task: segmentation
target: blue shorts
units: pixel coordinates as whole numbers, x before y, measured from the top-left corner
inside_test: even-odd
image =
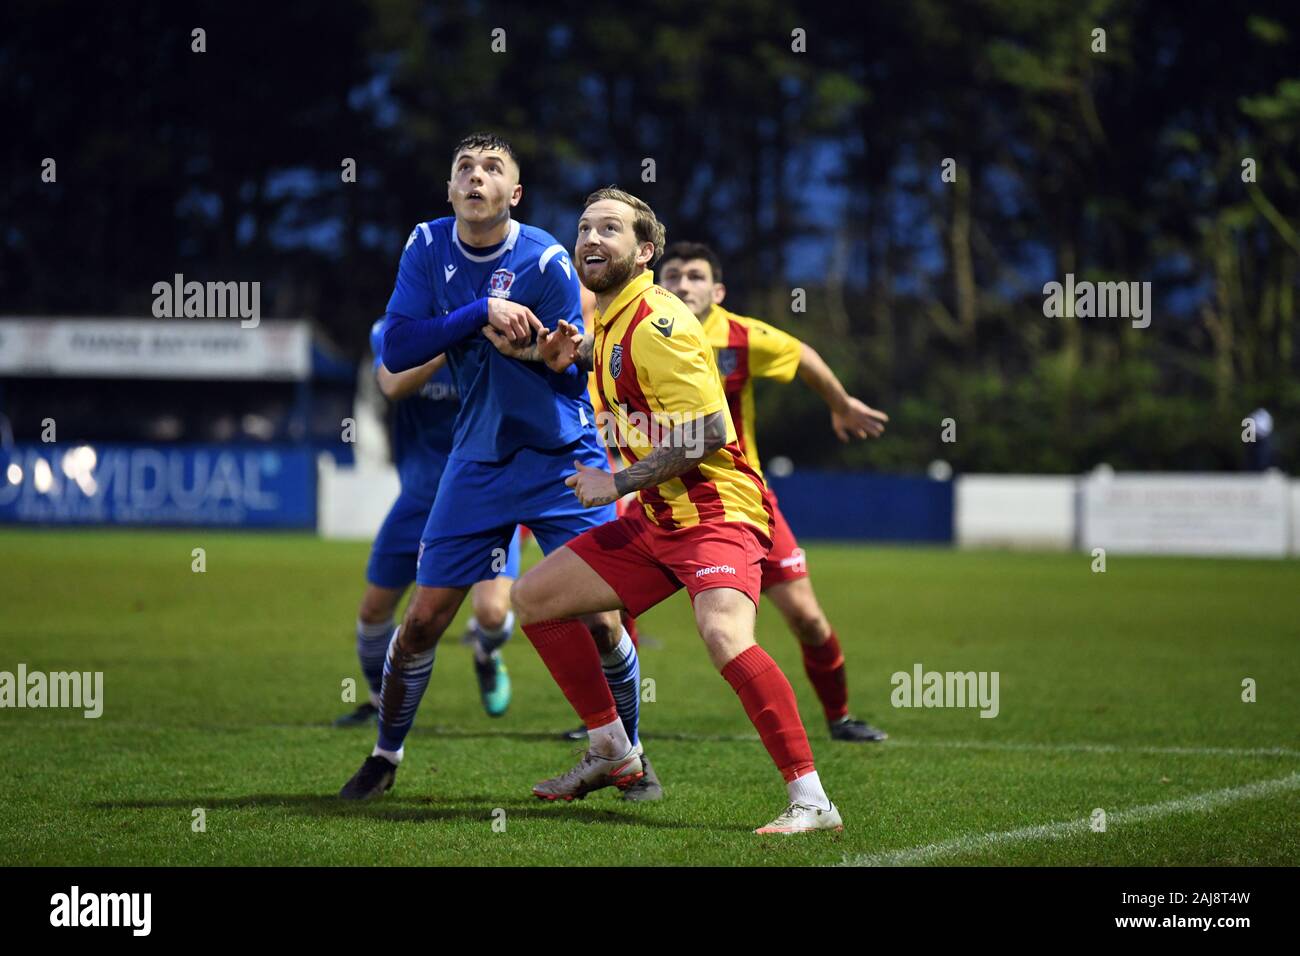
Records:
[[[403,590],[415,580],[421,539],[434,501],[424,495],[412,495],[403,490],[392,506],[374,541],[366,573],[368,583],[380,587]],[[516,528],[506,551],[503,569],[488,576],[493,578],[499,573],[513,579],[519,577],[520,559],[520,535]]]
[[[614,504],[593,508],[583,507],[563,479],[574,473],[575,459],[594,468],[609,470],[605,450],[581,441],[557,451],[544,452],[524,447],[504,463],[487,463],[450,459],[421,540],[416,581],[423,587],[463,587],[502,572],[498,566],[513,529],[520,524],[527,526],[546,555],[586,531],[616,518]]]

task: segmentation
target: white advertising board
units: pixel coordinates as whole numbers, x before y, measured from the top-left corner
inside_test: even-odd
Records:
[[[1082,478],[1081,545],[1087,551],[1100,547],[1115,553],[1259,556],[1284,557],[1290,543],[1290,488],[1286,477],[1278,473],[1229,475],[1157,474],[1112,474],[1094,473]]]
[[[0,319],[0,375],[39,377],[68,377],[238,380],[302,380],[309,377],[311,368],[310,329],[306,320],[265,320],[255,327],[243,328],[239,321],[36,318]]]

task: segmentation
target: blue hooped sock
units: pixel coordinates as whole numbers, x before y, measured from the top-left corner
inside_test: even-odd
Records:
[[[400,651],[398,639],[400,628],[393,635],[383,670],[377,749],[387,752],[400,753],[405,737],[413,724],[419,705],[430,679],[436,651],[436,645],[419,654],[408,654]]]
[[[626,631],[622,630],[621,642],[611,651],[601,655],[603,670],[616,704],[618,713],[629,741],[635,746],[638,740],[640,685],[639,660],[636,649]]]
[[[393,619],[377,624],[368,624],[358,619],[356,627],[358,657],[363,674],[369,686],[371,694],[371,702],[377,704],[388,647],[394,632]]]

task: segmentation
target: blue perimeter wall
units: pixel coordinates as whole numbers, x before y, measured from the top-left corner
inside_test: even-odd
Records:
[[[64,472],[63,456],[77,446],[59,445],[24,445],[0,451],[0,523],[95,525],[218,526],[237,528],[314,528],[316,524],[315,452],[307,446],[147,446],[95,445],[93,483],[82,487]],[[768,479],[797,537],[808,539],[951,543],[953,539],[953,483],[924,478],[862,473],[800,471],[788,477]],[[40,492],[34,486],[34,471],[40,461],[49,468],[52,487]],[[23,474],[17,486],[10,483],[6,473],[16,463]]]
[[[797,537],[809,539],[951,543],[954,535],[953,514],[954,482],[918,477],[857,473],[800,471],[785,478],[767,477],[777,496],[780,508],[791,525]]]

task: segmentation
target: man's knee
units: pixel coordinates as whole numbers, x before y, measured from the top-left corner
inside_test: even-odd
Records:
[[[475,619],[480,629],[490,632],[500,631],[505,626],[508,610],[503,604],[493,603],[479,606],[475,611]]]
[[[788,624],[798,641],[803,645],[817,646],[827,642],[830,632],[829,624],[820,609],[815,604],[811,607],[799,607],[787,616]]]
[[[752,633],[745,633],[744,629],[735,627],[723,622],[716,622],[703,624],[699,629],[711,661],[716,669],[721,672],[726,664],[755,643]]]
[[[613,651],[621,641],[622,633],[622,626],[620,618],[617,612],[607,612],[600,614],[583,617],[583,621],[588,628],[592,635],[598,650],[603,654]]]
[[[382,624],[391,620],[395,611],[398,598],[391,593],[389,589],[381,589],[371,586],[366,590],[358,611],[358,617],[362,623],[370,625]]]
[[[801,644],[815,646],[825,643],[831,634],[829,624],[811,588],[804,579],[792,581],[772,588],[768,595],[778,607],[793,634]]]
[[[517,620],[520,625],[530,624],[544,619],[543,596],[530,572],[515,581],[510,590],[510,604],[514,608]]]
[[[504,627],[510,608],[510,589],[495,586],[484,590],[483,594],[476,593],[473,603],[474,617],[481,629],[494,632]]]
[[[403,647],[414,652],[423,652],[436,644],[454,616],[458,603],[435,596],[417,594],[408,607],[399,637]]]

